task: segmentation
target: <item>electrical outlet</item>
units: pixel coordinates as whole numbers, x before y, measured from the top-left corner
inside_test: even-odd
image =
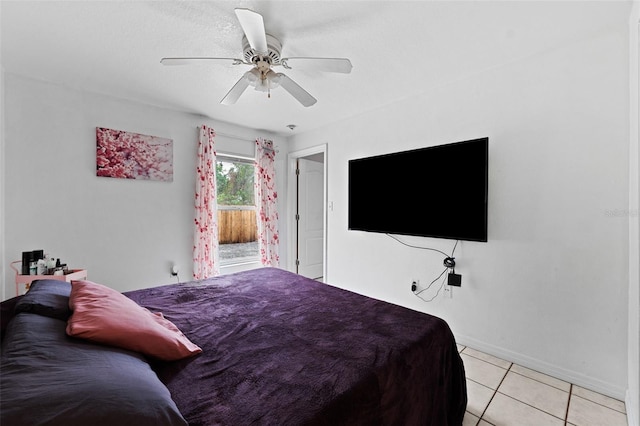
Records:
[[[419,286],[419,280],[415,279],[413,279],[411,285],[411,291],[413,292],[417,291],[417,290]]]
[[[171,276],[177,276],[179,272],[179,269],[177,265],[175,264],[173,264],[171,268]]]

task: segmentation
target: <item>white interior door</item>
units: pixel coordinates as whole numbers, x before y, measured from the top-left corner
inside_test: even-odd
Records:
[[[297,242],[297,273],[312,279],[319,279],[323,277],[324,217],[324,162],[314,161],[304,158],[298,158],[298,181]]]

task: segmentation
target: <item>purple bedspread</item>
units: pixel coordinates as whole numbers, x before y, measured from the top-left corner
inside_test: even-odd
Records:
[[[467,401],[464,368],[452,334],[446,322],[439,318],[353,293],[276,268],[263,268],[206,280],[127,292],[127,296],[154,312],[161,312],[203,349],[203,353],[187,360],[153,365],[160,379],[167,385],[177,406],[190,425],[350,425],[461,425]]]

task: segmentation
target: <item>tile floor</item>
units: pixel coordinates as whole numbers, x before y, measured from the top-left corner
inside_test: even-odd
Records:
[[[464,418],[463,426],[594,426],[628,426],[624,402],[597,393],[470,348],[458,345],[458,349],[465,365],[468,398],[467,411]]]

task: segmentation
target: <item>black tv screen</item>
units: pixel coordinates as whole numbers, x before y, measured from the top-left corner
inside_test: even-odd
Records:
[[[471,140],[370,157],[349,160],[348,215],[348,229],[393,234],[487,242],[488,152],[488,137]]]

